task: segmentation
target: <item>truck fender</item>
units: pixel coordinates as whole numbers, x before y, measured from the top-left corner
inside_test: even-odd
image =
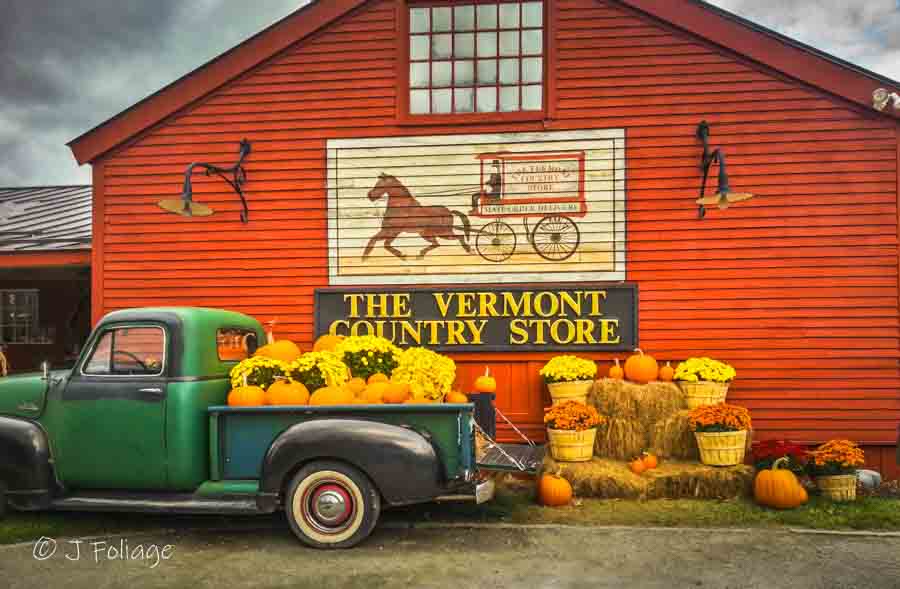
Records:
[[[286,430],[272,443],[265,456],[261,471],[258,503],[261,510],[270,512],[275,510],[285,481],[303,464],[313,459],[331,459],[343,461],[358,468],[370,478],[389,505],[400,505],[428,501],[441,494],[441,462],[433,446],[423,435],[408,428],[373,421],[349,419],[319,419],[296,424]]]
[[[6,487],[6,495],[10,504],[24,509],[45,507],[50,498],[53,477],[49,442],[46,433],[38,424],[28,420],[9,417],[0,417],[0,480]]]

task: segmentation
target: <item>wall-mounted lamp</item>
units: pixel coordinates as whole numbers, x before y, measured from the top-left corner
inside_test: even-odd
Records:
[[[730,204],[747,200],[754,196],[749,193],[731,193],[725,159],[725,155],[721,147],[710,152],[709,143],[709,124],[703,120],[697,128],[697,135],[703,143],[704,152],[702,156],[701,167],[703,171],[703,180],[699,198],[695,201],[699,206],[699,218],[705,217],[705,206],[717,205],[719,209],[727,209]],[[717,194],[710,196],[705,195],[707,181],[710,168],[716,161],[719,165],[718,186]]]
[[[896,92],[889,92],[883,88],[878,88],[873,93],[873,107],[878,111],[884,111],[887,107],[889,102],[893,101],[893,108],[900,111],[900,95]]]
[[[242,223],[248,223],[249,217],[248,207],[242,187],[248,178],[242,164],[251,151],[251,144],[247,139],[243,139],[240,143],[238,160],[234,166],[228,168],[224,168],[205,163],[193,163],[187,166],[181,199],[173,199],[161,200],[157,205],[164,210],[188,217],[210,216],[214,213],[213,209],[201,203],[193,201],[192,192],[191,178],[196,168],[203,168],[207,176],[214,174],[220,177],[231,186],[240,198],[242,204],[241,219]]]

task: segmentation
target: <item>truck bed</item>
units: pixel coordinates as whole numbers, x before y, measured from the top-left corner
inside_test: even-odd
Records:
[[[427,435],[440,454],[447,479],[453,479],[465,471],[474,469],[474,444],[473,417],[474,408],[472,404],[434,404],[307,406],[270,406],[248,407],[215,406],[208,408],[210,433],[210,467],[213,480],[249,480],[258,479],[265,454],[272,443],[281,433],[296,424],[312,420],[331,419],[362,419],[405,427]]]

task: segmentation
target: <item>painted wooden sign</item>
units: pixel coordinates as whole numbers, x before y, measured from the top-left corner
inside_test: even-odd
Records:
[[[422,284],[602,281],[625,280],[625,130],[608,130],[333,140],[328,141],[329,258],[330,284]]]
[[[581,284],[570,288],[560,285],[543,287],[529,286],[403,288],[399,287],[317,289],[315,299],[315,327],[317,336],[327,333],[338,335],[375,335],[386,338],[401,347],[422,346],[445,351],[488,351],[501,352],[539,350],[586,351],[623,351],[637,347],[637,286],[630,284]]]

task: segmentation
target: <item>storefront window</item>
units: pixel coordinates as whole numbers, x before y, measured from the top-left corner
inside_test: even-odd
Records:
[[[433,114],[481,113],[540,111],[544,108],[544,1],[498,1],[449,6],[417,3],[409,7],[409,113],[413,115]]]
[[[0,343],[13,344],[40,343],[35,341],[43,338],[38,327],[38,308],[39,298],[37,290],[2,290],[0,294]]]

